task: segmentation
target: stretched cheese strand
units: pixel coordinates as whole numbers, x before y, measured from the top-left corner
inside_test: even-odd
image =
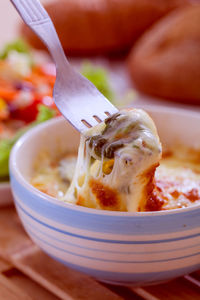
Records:
[[[94,208],[101,209],[127,211],[140,211],[144,209],[148,196],[153,191],[154,172],[161,158],[161,146],[155,125],[149,115],[141,109],[132,109],[128,110],[123,110],[107,119],[102,123],[88,130],[81,138],[76,169],[74,177],[70,187],[63,200],[72,203]]]

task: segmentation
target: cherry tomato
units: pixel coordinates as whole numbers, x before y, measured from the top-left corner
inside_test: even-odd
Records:
[[[34,100],[28,105],[24,107],[17,108],[13,107],[11,109],[11,118],[15,119],[22,120],[27,123],[29,123],[35,120],[37,116],[38,112],[38,105],[42,103],[41,100],[35,99],[37,100]]]

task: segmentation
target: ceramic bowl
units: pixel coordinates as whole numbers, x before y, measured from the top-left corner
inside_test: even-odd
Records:
[[[156,284],[191,272],[200,268],[200,205],[168,211],[135,213],[103,211],[82,207],[61,202],[39,191],[29,183],[33,169],[34,162],[40,150],[49,149],[50,155],[54,155],[57,151],[71,151],[77,149],[79,141],[79,135],[64,119],[58,118],[47,122],[31,130],[18,141],[12,151],[10,162],[11,185],[17,210],[24,226],[31,239],[44,251],[52,257],[65,265],[85,273],[101,281],[115,284],[137,286]],[[161,107],[153,107],[147,109],[153,118],[157,126],[161,140],[165,144],[173,144],[179,142],[193,147],[198,146],[200,133],[200,114],[177,109],[172,109]]]

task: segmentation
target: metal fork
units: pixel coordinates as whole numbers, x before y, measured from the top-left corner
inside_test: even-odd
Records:
[[[35,32],[38,37],[42,40],[49,50],[56,66],[56,81],[54,87],[53,95],[55,103],[62,114],[78,131],[83,132],[89,127],[96,125],[110,115],[117,112],[117,108],[110,103],[97,89],[90,81],[74,70],[67,60],[54,26],[47,12],[38,0],[10,0],[13,4],[26,24]]]

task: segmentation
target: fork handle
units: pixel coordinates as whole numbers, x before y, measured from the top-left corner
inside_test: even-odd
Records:
[[[69,64],[67,59],[66,57],[60,41],[57,34],[56,30],[52,22],[48,20],[48,22],[40,24],[34,24],[33,26],[29,26],[37,35],[43,42],[46,46],[51,54],[52,57],[56,66],[56,67],[60,67],[61,71],[65,64],[63,63],[65,63]]]
[[[56,67],[58,67],[62,69],[67,64],[69,65],[68,61],[66,57],[60,41],[55,28],[48,14],[44,8],[40,3],[40,2],[36,0],[32,0],[33,2],[37,2],[37,3],[42,9],[46,16],[46,17],[40,20],[34,21],[30,21],[30,20],[27,16],[26,12],[22,6],[20,0],[10,0],[24,21],[29,27],[40,39],[46,46],[48,49],[56,65]]]

